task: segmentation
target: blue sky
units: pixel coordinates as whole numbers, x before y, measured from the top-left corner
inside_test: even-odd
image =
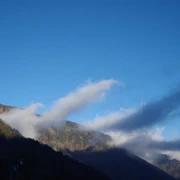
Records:
[[[169,1],[165,0],[139,1],[64,1],[53,1],[27,0],[7,1],[0,2],[0,42],[0,103],[18,106],[26,106],[34,102],[40,102],[48,106],[55,100],[73,90],[89,78],[95,81],[112,78],[126,83],[126,88],[114,87],[101,104],[92,105],[86,110],[71,117],[72,120],[79,121],[93,118],[95,115],[117,110],[121,107],[128,108],[137,108],[142,102],[156,99],[165,95],[174,88],[179,85],[180,75],[179,66],[180,68],[180,2],[177,0]],[[166,128],[165,136],[170,138],[172,132],[179,128],[180,124],[177,117],[166,123]]]

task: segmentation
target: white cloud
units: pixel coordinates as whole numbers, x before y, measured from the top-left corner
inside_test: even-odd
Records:
[[[4,113],[0,115],[1,120],[2,119],[8,124],[12,127],[20,131],[22,135],[23,135],[26,137],[34,137],[35,133],[36,135],[36,130],[35,128],[36,124],[40,122],[42,120],[36,116],[35,113],[37,109],[43,106],[42,104],[38,103],[35,104],[33,104],[28,107],[24,109],[14,109],[7,113]]]
[[[153,127],[153,125],[158,124],[158,123],[166,120],[172,113],[180,108],[180,89],[177,90],[158,100],[152,101],[140,106],[137,110],[133,112],[128,114],[122,115],[121,112],[116,112],[104,117],[96,117],[94,121],[92,122],[88,122],[88,125],[98,129],[99,127],[99,130],[118,131],[125,131],[127,132],[136,131]]]
[[[136,110],[130,109],[120,108],[120,110],[119,111],[115,111],[110,113],[103,116],[97,115],[96,116],[93,120],[84,121],[84,123],[83,124],[89,128],[95,130],[103,130],[116,123],[120,122],[121,120],[122,119],[128,116],[134,112]]]
[[[77,88],[75,91],[71,92],[66,96],[59,99],[56,102],[52,107],[52,108],[48,110],[39,117],[35,115],[36,110],[43,105],[39,103],[35,104],[34,104],[25,109],[17,109],[5,114],[1,114],[0,117],[1,118],[8,124],[12,127],[15,128],[21,132],[25,137],[29,137],[34,138],[37,134],[37,128],[42,127],[48,127],[50,126],[61,127],[64,123],[68,116],[74,112],[82,110],[82,109],[87,107],[90,103],[92,103],[96,102],[103,97],[104,97],[106,91],[110,90],[113,85],[115,84],[119,84],[119,82],[113,79],[108,79],[110,80],[104,80],[97,82],[89,82],[86,84],[82,86]]]
[[[112,137],[112,141],[109,142],[109,145],[112,146],[120,146],[129,141],[135,138],[137,135],[136,133],[126,133],[122,131],[115,132],[111,131],[106,131],[105,133],[111,136]]]
[[[180,151],[161,151],[159,152],[163,154],[170,155],[168,156],[172,159],[176,159],[180,161]]]
[[[159,154],[164,154],[169,155],[170,158],[180,160],[180,151],[175,149],[179,149],[179,141],[178,139],[174,139],[170,141],[166,141],[164,137],[163,138],[163,133],[165,129],[165,127],[157,127],[154,129],[147,129],[142,131],[126,132],[121,131],[117,132],[105,132],[108,134],[112,137],[112,141],[108,144],[112,146],[123,147],[127,149],[135,154],[140,157],[153,164],[153,160],[154,160],[159,157]],[[162,150],[164,148],[171,149],[171,145],[176,147],[171,150]],[[162,145],[162,149],[161,148]]]
[[[59,121],[64,120],[73,112],[79,111],[80,110],[84,108],[89,104],[95,102],[96,102],[104,96],[106,91],[110,90],[111,86],[118,83],[116,80],[111,79],[109,80],[103,80],[95,83],[89,82],[85,85],[76,89],[76,90],[70,93],[66,96],[62,98],[60,98],[50,110],[44,113],[44,117],[45,119],[44,123],[48,125],[51,123],[56,125],[59,126]]]
[[[165,129],[165,127],[157,127],[157,125],[155,129],[148,132],[148,135],[153,139],[151,140],[159,141],[163,141],[164,140],[163,133]]]
[[[111,136],[112,137],[112,141],[108,143],[113,146],[122,146],[127,143],[134,140],[135,139],[138,147],[143,146],[143,148],[145,144],[144,144],[136,139],[136,138],[140,137],[144,137],[146,140],[147,138],[156,141],[160,141],[164,140],[164,138],[162,134],[165,128],[166,127],[156,127],[156,128],[152,130],[153,129],[148,129],[141,131],[126,132],[122,131],[106,131],[105,133]],[[141,144],[138,144],[139,143]]]
[[[119,130],[117,131],[110,130],[107,128],[114,124],[118,123],[126,118],[127,118],[133,114],[136,113],[137,110],[133,109],[120,108],[120,109],[121,110],[112,112],[103,116],[97,115],[93,120],[85,121],[83,124],[89,128],[95,130],[101,130],[105,129],[103,132],[106,134],[110,135],[112,137],[112,141],[108,143],[110,144],[108,145],[115,146],[120,146],[128,142],[141,136],[142,137],[147,137],[150,139],[160,141],[164,139],[162,135],[163,131],[164,131],[164,127],[156,127],[153,129],[147,129],[132,131],[133,132],[126,131],[128,132]]]

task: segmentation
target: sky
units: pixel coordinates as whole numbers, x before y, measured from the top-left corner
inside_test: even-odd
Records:
[[[20,0],[12,1],[8,0],[0,2],[0,23],[1,21],[0,34],[0,103],[10,105],[21,107],[25,107],[38,102],[42,103],[45,106],[38,112],[42,112],[47,109],[58,99],[65,96],[79,87],[90,81],[97,82],[108,79],[116,80],[125,85],[113,85],[111,89],[106,94],[102,102],[89,104],[83,111],[70,114],[67,118],[73,121],[81,123],[86,120],[92,120],[98,115],[102,116],[117,111],[121,108],[130,109],[136,109],[149,102],[165,97],[180,85],[180,73],[179,69],[180,65],[180,2],[177,0],[170,1],[166,0],[156,0],[146,1],[142,0],[112,1],[93,0],[89,1],[62,1]],[[158,127],[165,127],[163,134],[164,138],[169,139],[180,137],[180,132],[178,131],[180,127],[179,116],[175,115],[166,121],[158,122]],[[106,87],[102,91],[107,90]]]

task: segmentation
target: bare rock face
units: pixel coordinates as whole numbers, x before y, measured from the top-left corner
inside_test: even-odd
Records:
[[[39,136],[37,139],[44,144],[48,144],[50,146],[55,150],[60,150],[67,149],[71,151],[84,150],[88,150],[86,149],[92,148],[95,150],[103,150],[107,148],[107,142],[111,140],[111,137],[102,133],[98,133],[94,131],[88,130],[83,130],[82,128],[78,128],[81,126],[79,124],[68,121],[66,121],[66,123],[65,127],[57,129],[55,128],[49,128],[41,131]]]
[[[172,159],[167,155],[162,154],[160,155],[159,153],[159,158],[158,158],[153,161],[153,165],[154,165],[159,168],[163,170],[163,171],[176,178],[176,179],[180,179],[180,161],[176,160],[177,159]]]
[[[0,104],[0,114],[6,112],[7,112],[13,109],[15,107],[9,106],[8,106]]]

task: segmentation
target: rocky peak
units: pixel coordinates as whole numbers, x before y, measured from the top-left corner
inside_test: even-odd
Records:
[[[11,109],[16,108],[12,106],[8,106],[6,105],[0,104],[0,114],[6,112],[10,111]]]

